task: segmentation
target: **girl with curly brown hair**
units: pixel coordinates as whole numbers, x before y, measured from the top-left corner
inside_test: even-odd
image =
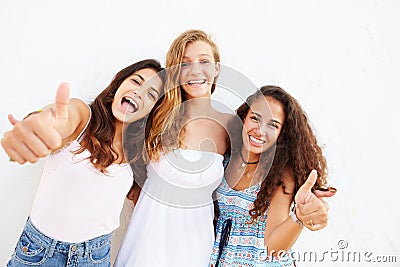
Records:
[[[287,253],[300,235],[303,225],[312,230],[318,230],[324,227],[328,219],[326,214],[321,214],[325,202],[312,193],[313,189],[322,188],[326,183],[326,161],[309,124],[307,117],[296,100],[281,88],[276,86],[265,86],[249,97],[237,110],[237,117],[230,122],[229,129],[232,146],[232,153],[225,171],[224,179],[216,191],[219,210],[219,215],[216,227],[216,238],[209,266],[294,266],[294,262]],[[319,196],[330,196],[334,194],[335,189]],[[302,213],[313,206],[313,212],[308,211],[308,216]],[[293,200],[296,205],[289,211]],[[309,216],[315,211],[314,218]]]

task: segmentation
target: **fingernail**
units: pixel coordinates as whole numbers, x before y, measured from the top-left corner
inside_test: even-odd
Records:
[[[337,191],[338,190],[334,187],[328,187],[328,190],[333,193],[336,193]]]
[[[336,191],[338,190],[334,187],[328,186],[330,187],[320,186],[322,187],[317,187],[315,190],[327,192],[328,191],[334,193],[338,192]]]
[[[11,158],[9,158],[10,163],[11,162],[15,162],[15,160]]]

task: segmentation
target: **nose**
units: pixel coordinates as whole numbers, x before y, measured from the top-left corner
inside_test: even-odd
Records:
[[[200,62],[193,62],[191,65],[191,72],[194,73],[201,73],[202,68],[201,67]]]
[[[266,123],[258,123],[258,127],[257,127],[254,129],[256,133],[260,135],[261,136],[266,136],[269,128],[268,129],[268,124]]]
[[[142,99],[142,92],[141,94],[140,90],[135,91],[132,93],[134,93],[134,97],[136,97],[140,99],[141,101]]]

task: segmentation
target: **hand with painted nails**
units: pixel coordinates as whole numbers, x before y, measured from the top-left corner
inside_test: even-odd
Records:
[[[328,213],[329,207],[327,203],[324,198],[334,196],[337,190],[332,187],[325,187],[317,188],[313,190],[314,185],[317,180],[317,171],[312,170],[308,178],[304,184],[300,188],[297,193],[295,197],[296,209],[296,215],[298,219],[302,221],[304,226],[313,231],[319,230],[327,226],[328,220]]]

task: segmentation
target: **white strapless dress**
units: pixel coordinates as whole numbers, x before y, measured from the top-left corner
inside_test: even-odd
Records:
[[[223,174],[223,156],[217,153],[192,150],[177,149],[161,156],[159,161],[148,164],[147,169],[147,179],[143,187],[138,201],[131,218],[125,237],[123,241],[114,266],[119,267],[125,266],[140,267],[179,267],[183,266],[204,267],[208,265],[214,241],[213,218],[214,214],[212,194],[222,180]]]

